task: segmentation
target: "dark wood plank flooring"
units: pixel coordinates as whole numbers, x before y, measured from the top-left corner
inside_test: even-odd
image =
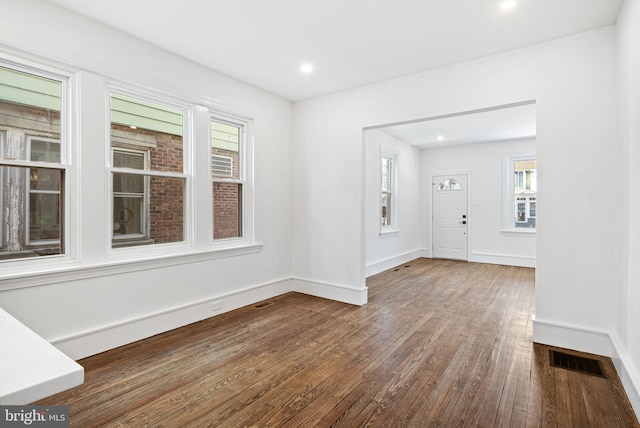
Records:
[[[639,427],[610,360],[600,357],[607,379],[549,366],[549,348],[531,343],[531,318],[534,307],[534,273],[532,269],[439,260],[419,259],[368,279],[369,303],[361,308],[292,292],[269,300],[264,308],[253,305],[78,361],[86,368],[84,385],[41,401],[42,405],[69,404],[72,427],[358,427],[369,426],[392,427]]]

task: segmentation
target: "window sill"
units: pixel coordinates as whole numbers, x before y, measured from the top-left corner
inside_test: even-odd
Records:
[[[399,234],[399,230],[397,229],[384,229],[379,232],[379,236],[382,237],[396,236]]]
[[[55,265],[50,265],[40,270],[26,273],[22,271],[0,275],[0,291],[46,285],[65,282],[145,270],[212,260],[261,252],[263,244],[247,244],[226,248],[219,248],[202,251],[195,251],[142,257],[135,259],[108,259],[104,262],[90,265],[81,265],[77,262]]]
[[[503,235],[510,236],[536,236],[536,232],[537,233],[535,228],[522,228],[520,229],[504,229],[500,231]]]

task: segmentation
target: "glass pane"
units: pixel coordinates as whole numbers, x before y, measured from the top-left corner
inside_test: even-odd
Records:
[[[3,152],[0,156],[11,159],[44,161],[49,162],[60,162],[60,144],[54,142],[60,140],[61,119],[60,119],[62,88],[61,82],[6,68],[0,66],[0,126],[8,128]],[[30,136],[39,135],[45,141],[36,141]],[[31,154],[28,150],[27,144],[31,144]]]
[[[146,186],[142,184],[143,192],[114,193],[113,209],[114,231],[112,247],[136,246],[178,242],[184,241],[184,219],[185,179],[181,178],[146,176],[134,176],[130,174],[114,174],[114,184],[119,175],[122,187],[140,188],[140,183],[147,182]],[[130,184],[127,180],[135,178]]]
[[[121,173],[113,173],[113,188],[114,194],[123,193],[144,194],[145,191],[144,186],[145,180],[145,176],[141,175]]]
[[[56,170],[40,168],[30,168],[30,187],[31,191],[38,190],[59,191],[60,187],[60,171]]]
[[[240,126],[221,122],[212,119],[211,126],[211,144],[212,166],[212,175],[216,177],[240,180],[241,174],[239,160],[241,132],[242,130]]]
[[[390,207],[391,201],[391,194],[387,193],[382,193],[381,206],[381,226],[387,226],[391,225]]]
[[[124,197],[116,196],[114,199],[114,211],[113,215],[114,221],[114,225],[113,229],[114,239],[130,235],[144,235],[144,230],[143,226],[144,222],[144,197]]]
[[[382,191],[389,192],[391,184],[390,182],[391,170],[391,158],[383,156],[382,159],[381,174],[382,180],[381,187]]]
[[[60,143],[57,141],[47,141],[31,139],[30,142],[30,160],[34,161],[45,162],[49,162],[60,163]]]
[[[62,177],[63,171],[59,170],[32,169],[24,167],[14,167],[0,166],[0,183],[2,183],[0,196],[2,223],[0,260],[23,258],[60,254],[62,253],[61,241],[62,225],[63,216],[61,210],[64,205],[61,186],[64,181]],[[45,172],[49,180],[35,180],[36,188],[31,188],[34,171]]]
[[[29,241],[60,240],[60,195],[49,193],[30,193],[29,209]]]
[[[111,144],[112,148],[148,151],[148,168],[144,164],[144,159],[134,159],[132,154],[127,157],[124,151],[114,155],[114,166],[170,172],[183,173],[183,111],[172,107],[116,93],[111,93]]]
[[[439,183],[439,190],[462,190],[462,186],[461,185],[457,180],[453,179],[445,179]]]
[[[144,153],[127,152],[119,151],[114,150],[113,155],[113,166],[122,168],[145,169],[145,162]]]
[[[242,237],[242,184],[238,183],[232,183],[214,182],[213,189],[214,240]]]

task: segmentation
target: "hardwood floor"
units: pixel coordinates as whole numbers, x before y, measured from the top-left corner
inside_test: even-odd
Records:
[[[551,427],[639,427],[610,360],[600,357],[607,379],[549,366],[549,348],[531,343],[531,317],[534,306],[534,273],[533,269],[426,259],[420,259],[368,279],[369,303],[361,308],[292,292],[267,301],[264,307],[250,306],[79,361],[85,368],[86,384],[41,401],[43,405],[69,404],[72,427],[250,427],[354,427],[369,426],[392,427]]]

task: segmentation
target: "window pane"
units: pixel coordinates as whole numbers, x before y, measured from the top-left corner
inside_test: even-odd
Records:
[[[145,169],[145,158],[144,153],[126,152],[114,150],[113,157],[113,166],[122,168]]]
[[[212,174],[214,178],[224,178],[240,180],[240,170],[239,159],[240,147],[241,129],[238,125],[233,125],[213,120],[211,123],[211,138]]]
[[[390,205],[391,203],[391,194],[387,192],[383,192],[381,202],[381,214],[382,226],[387,226],[391,225]]]
[[[536,159],[513,161],[514,173],[514,188],[515,216],[514,226],[521,228],[526,227],[535,229],[537,212],[536,201],[537,182]]]
[[[129,196],[116,196],[114,199],[114,231],[113,229],[114,239],[121,238],[133,235],[144,236],[144,201],[143,197]]]
[[[37,161],[60,162],[60,144],[45,142],[49,139],[59,141],[61,125],[60,119],[62,87],[61,82],[6,68],[0,66],[0,125],[8,128],[2,157],[23,160],[33,159]],[[33,141],[30,137],[40,137],[46,140],[41,142]],[[32,153],[28,152],[27,145],[30,141],[32,146]]]
[[[184,222],[185,178],[143,176],[131,174],[113,173],[114,189],[118,180],[120,188],[129,191],[121,192],[114,191],[113,208],[113,217],[114,221],[112,247],[136,246],[178,242],[184,241]]]
[[[121,193],[131,193],[138,194],[143,196],[145,191],[145,176],[141,175],[128,174],[124,173],[113,173],[113,187],[114,195]]]
[[[30,168],[30,187],[31,191],[40,190],[59,191],[60,187],[60,171],[58,170],[41,168]]]
[[[243,186],[239,183],[234,183],[214,182],[213,188],[214,230],[214,239],[220,239],[237,238],[242,237],[242,192]]]
[[[60,143],[57,141],[46,141],[31,139],[30,142],[30,160],[34,161],[45,162],[49,162],[60,163]]]
[[[60,194],[50,193],[31,193],[29,207],[29,242],[47,240],[60,240]]]
[[[112,148],[130,149],[148,152],[149,166],[140,165],[140,159],[135,160],[126,156],[123,151],[113,158],[114,166],[141,169],[169,172],[183,173],[183,112],[179,109],[116,93],[111,93],[111,144]]]
[[[61,196],[60,186],[48,191],[36,191],[29,189],[29,168],[0,166],[0,180],[7,185],[2,186],[1,196],[2,202],[2,220],[4,227],[2,231],[2,245],[0,249],[0,260],[61,254],[62,213],[61,208],[63,204]],[[63,183],[62,177],[63,171],[47,171],[52,174],[56,174],[55,180],[58,184]]]
[[[213,234],[214,240],[235,238],[243,237],[242,223],[243,219],[242,203],[243,197],[243,185],[242,180],[243,176],[242,165],[240,161],[240,155],[242,148],[242,137],[243,127],[239,125],[215,120],[211,120],[211,171],[213,183]]]

